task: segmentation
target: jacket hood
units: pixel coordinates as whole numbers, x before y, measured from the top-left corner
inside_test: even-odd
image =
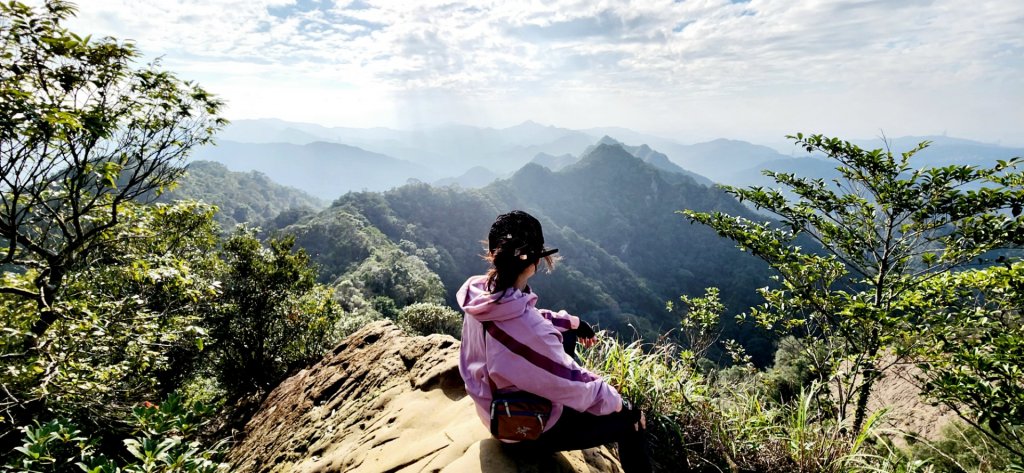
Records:
[[[463,311],[480,322],[509,320],[517,317],[536,305],[537,295],[532,293],[526,293],[514,288],[507,289],[503,294],[499,293],[492,294],[486,290],[487,278],[483,276],[476,276],[467,280],[457,293],[457,299]]]

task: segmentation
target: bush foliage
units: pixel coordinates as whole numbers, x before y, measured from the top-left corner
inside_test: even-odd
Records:
[[[57,419],[20,428],[24,435],[23,444],[15,449],[17,453],[7,466],[11,472],[65,472],[75,470],[93,473],[211,473],[228,471],[228,465],[221,462],[226,452],[226,444],[220,442],[206,448],[197,440],[199,431],[211,420],[212,410],[200,402],[188,403],[175,393],[159,404],[145,402],[132,410],[131,426],[134,432],[132,437],[124,440],[123,448],[115,453],[106,453],[99,450],[99,440],[78,428],[73,421]]]
[[[217,309],[209,318],[210,334],[216,341],[213,360],[215,374],[234,399],[255,393],[266,393],[291,371],[317,360],[336,339],[332,329],[342,314],[329,289],[315,283],[316,271],[310,264],[308,255],[302,250],[294,250],[294,237],[272,238],[265,244],[258,239],[255,230],[240,226],[224,243],[221,253],[226,269],[223,275],[222,292]]]
[[[423,335],[428,335],[433,333],[449,335],[457,339],[461,339],[463,316],[449,307],[434,303],[415,303],[405,307],[398,313],[398,322],[400,326],[414,334]]]

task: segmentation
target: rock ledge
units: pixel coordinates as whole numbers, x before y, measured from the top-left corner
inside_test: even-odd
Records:
[[[246,438],[233,448],[228,457],[235,471],[248,472],[553,472],[620,472],[616,458],[605,448],[555,454],[545,458],[514,458],[506,455],[477,418],[471,399],[466,395],[458,369],[459,342],[448,336],[409,337],[388,320],[371,323],[346,339],[320,362],[284,381],[268,397],[245,429]]]

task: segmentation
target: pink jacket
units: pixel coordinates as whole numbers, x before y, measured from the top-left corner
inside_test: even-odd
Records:
[[[563,311],[557,313],[535,307],[537,295],[512,288],[505,291],[504,298],[486,291],[486,276],[475,276],[466,281],[457,294],[457,299],[465,313],[460,354],[460,372],[465,382],[467,392],[476,403],[477,411],[485,426],[489,426],[489,410],[492,397],[488,378],[492,379],[499,390],[518,390],[530,392],[552,401],[552,415],[545,429],[549,429],[557,423],[564,405],[578,411],[601,415],[611,414],[620,408],[621,398],[615,389],[596,375],[579,366],[564,352],[561,332],[570,328],[574,318]],[[498,330],[499,337],[488,336],[485,345],[483,321],[491,321]]]

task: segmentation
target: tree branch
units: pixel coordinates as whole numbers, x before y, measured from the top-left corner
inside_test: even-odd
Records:
[[[0,286],[0,293],[10,294],[33,300],[38,300],[40,293],[20,288],[12,287]]]

